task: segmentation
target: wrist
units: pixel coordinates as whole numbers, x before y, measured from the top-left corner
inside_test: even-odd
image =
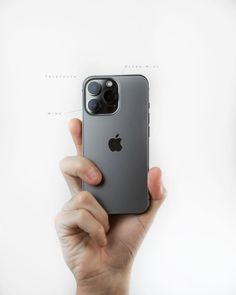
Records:
[[[128,295],[129,293],[129,286],[130,272],[129,270],[125,271],[121,270],[123,271],[111,271],[108,273],[103,273],[93,277],[84,279],[81,281],[77,282],[77,288],[76,295],[111,295],[109,294],[116,295]]]

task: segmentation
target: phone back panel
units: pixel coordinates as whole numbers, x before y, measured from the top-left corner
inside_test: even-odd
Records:
[[[87,78],[84,82],[83,87],[83,155],[94,163],[101,170],[103,177],[103,181],[97,186],[91,186],[84,182],[82,184],[82,188],[92,193],[109,214],[136,214],[145,212],[149,205],[149,198],[147,182],[147,175],[149,167],[148,149],[149,135],[149,112],[148,81],[144,76],[138,75],[124,75],[120,76],[96,76]],[[85,88],[89,81],[101,78],[109,78],[115,80],[118,85],[119,96],[118,109],[114,114],[92,115],[85,110],[85,97],[86,93]],[[123,148],[119,151],[111,151],[108,143],[111,138],[116,139],[116,135],[121,139],[120,143]]]

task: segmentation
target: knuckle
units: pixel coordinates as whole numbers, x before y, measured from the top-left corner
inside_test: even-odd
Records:
[[[70,156],[68,156],[64,157],[64,158],[60,160],[59,165],[60,170],[63,172],[65,171],[69,160],[70,160]]]
[[[90,204],[91,200],[90,198],[90,194],[86,191],[81,191],[83,192],[80,192],[77,198],[77,200],[79,204],[79,205],[83,206],[81,205],[86,205]]]

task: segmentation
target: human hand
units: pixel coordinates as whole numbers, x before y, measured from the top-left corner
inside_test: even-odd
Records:
[[[56,228],[61,244],[65,260],[75,277],[77,284],[77,294],[94,294],[98,295],[103,294],[117,294],[121,295],[128,294],[129,284],[129,277],[133,260],[142,241],[158,209],[162,203],[165,197],[165,190],[161,181],[161,170],[158,168],[151,168],[148,174],[148,186],[151,197],[149,209],[144,214],[138,215],[109,215],[89,192],[81,190],[81,180],[93,185],[98,185],[103,177],[98,169],[92,162],[82,156],[82,125],[81,121],[77,119],[72,119],[69,125],[70,131],[77,150],[77,156],[69,157],[64,158],[60,163],[61,169],[71,191],[72,197],[64,206],[56,217],[55,222]]]

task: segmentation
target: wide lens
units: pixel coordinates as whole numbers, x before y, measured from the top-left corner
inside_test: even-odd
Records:
[[[101,109],[101,105],[99,101],[96,99],[91,99],[88,103],[88,107],[91,112],[96,113]]]
[[[99,94],[100,93],[102,88],[101,84],[98,83],[98,82],[93,81],[92,83],[91,81],[88,85],[88,90],[90,94],[95,96]]]

